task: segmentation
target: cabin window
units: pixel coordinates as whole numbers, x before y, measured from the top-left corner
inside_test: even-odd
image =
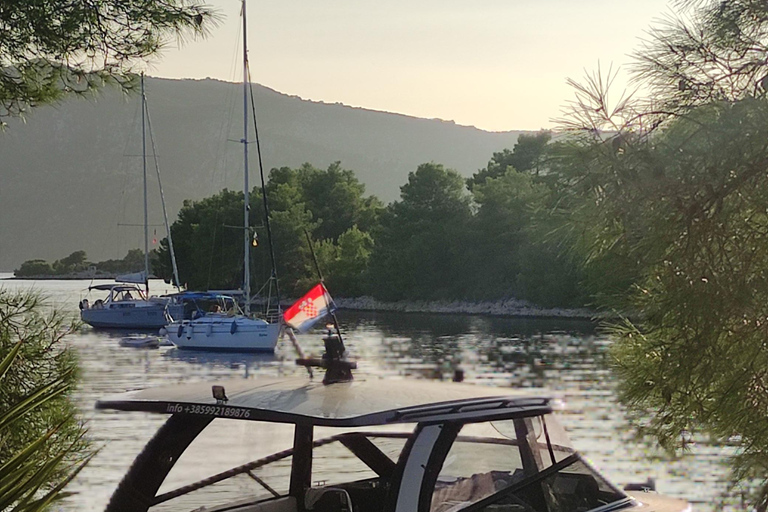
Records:
[[[228,472],[220,481],[201,487],[171,498],[150,508],[152,512],[168,510],[195,510],[238,501],[255,502],[288,495],[290,481],[291,459],[288,451],[293,447],[294,425],[249,421],[234,421],[230,419],[214,419],[208,427],[198,436],[177,461],[160,488],[158,496],[174,492],[188,486],[196,487],[206,479]]]
[[[544,416],[464,425],[448,451],[437,479],[430,503],[430,512],[456,512],[466,509],[470,512],[583,512],[619,501],[628,501],[627,496],[609,484],[574,452],[564,431],[552,414]]]

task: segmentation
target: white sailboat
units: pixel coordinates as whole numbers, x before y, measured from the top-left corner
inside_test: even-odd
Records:
[[[249,88],[246,9],[245,0],[243,0],[242,8],[243,38],[243,137],[240,141],[243,145],[244,171],[244,204],[243,291],[245,310],[240,312],[235,300],[227,312],[220,311],[208,312],[196,319],[174,321],[166,327],[168,338],[177,348],[199,350],[250,352],[274,352],[282,327],[279,300],[277,302],[278,310],[273,323],[259,318],[252,318],[250,314],[251,291],[250,286],[250,247],[252,238],[249,222],[248,121],[248,96]],[[272,279],[276,280],[275,262],[269,226],[269,211],[264,195],[265,216],[268,233],[272,268]],[[262,168],[262,191],[264,191],[264,181]],[[261,155],[259,161],[261,166]]]
[[[147,108],[143,73],[141,79],[143,181],[144,201],[144,269],[140,272],[119,276],[114,284],[101,284],[89,287],[89,290],[109,291],[106,298],[97,300],[92,304],[86,299],[79,302],[82,321],[97,328],[140,329],[160,329],[169,322],[169,316],[182,316],[184,306],[166,297],[149,297],[149,266],[147,189],[146,142]],[[174,272],[175,283],[178,289],[179,282],[165,205],[163,199],[163,209]],[[140,289],[140,284],[144,284],[144,289]]]

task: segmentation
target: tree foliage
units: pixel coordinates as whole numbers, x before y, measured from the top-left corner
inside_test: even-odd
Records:
[[[708,103],[760,95],[768,89],[768,76],[765,57],[768,52],[768,6],[759,0],[689,1],[677,2],[688,9],[678,17],[670,17],[652,29],[650,38],[635,55],[636,61],[635,71],[638,79],[650,88],[651,97],[655,98],[649,113],[664,115],[669,112],[682,113]]]
[[[18,277],[42,276],[53,275],[54,271],[50,263],[41,259],[35,259],[31,260],[28,260],[22,263],[19,268],[14,271],[14,275]]]
[[[547,168],[548,145],[552,138],[551,131],[541,131],[533,134],[520,134],[513,150],[505,149],[503,151],[494,153],[486,168],[480,170],[467,180],[467,185],[470,191],[474,190],[475,185],[483,184],[486,180],[503,176],[511,168],[521,173],[530,173],[537,176]]]
[[[211,289],[234,289],[242,286],[243,266],[243,193],[224,189],[220,193],[199,201],[185,201],[178,215],[178,219],[171,228],[180,281],[190,289],[204,290]],[[160,244],[154,267],[159,276],[169,279],[173,276],[167,239],[163,239]],[[259,222],[255,218],[257,208],[251,207],[251,225],[255,225]]]
[[[83,425],[79,422],[71,396],[77,381],[77,364],[71,349],[65,346],[62,339],[74,326],[56,312],[48,312],[40,297],[33,294],[0,289],[0,509],[22,512],[31,512],[45,509],[52,502],[64,496],[62,489],[77,473],[89,459],[88,446]]]
[[[465,272],[467,268],[467,226],[471,217],[470,198],[465,188],[464,179],[454,170],[446,169],[440,164],[429,163],[420,165],[415,172],[409,173],[408,182],[401,187],[401,200],[391,204],[376,235],[375,247],[371,263],[371,270],[375,293],[387,299],[394,300],[406,298],[431,299],[461,295],[466,285]]]
[[[133,84],[129,75],[136,63],[157,53],[169,38],[203,34],[216,20],[216,14],[205,6],[189,0],[150,1],[142,0],[101,0],[94,2],[72,2],[5,0],[0,5],[0,118],[21,115],[30,108],[53,102],[70,93],[83,93],[94,89],[108,82],[115,82],[128,88]]]
[[[367,260],[371,238],[368,233],[376,224],[381,205],[377,198],[364,196],[365,190],[352,171],[343,169],[338,161],[322,171],[306,163],[298,169],[276,168],[270,172],[267,190],[277,271],[284,293],[295,296],[302,294],[308,282],[318,280],[306,237],[307,231],[315,244],[328,245],[323,253],[327,256],[325,272],[327,278],[339,285],[338,294],[347,294],[360,287],[358,282],[353,283],[350,276],[360,274],[359,265]],[[228,289],[241,287],[243,250],[242,221],[243,193],[226,191],[196,202],[186,201],[179,213],[179,219],[171,226],[181,281],[192,289]],[[252,289],[256,291],[264,285],[272,274],[261,190],[256,187],[250,195],[251,199],[249,226],[259,237],[259,245],[251,250]],[[166,278],[172,276],[167,240],[163,240],[158,252],[156,269],[159,275]],[[339,261],[351,263],[347,269]]]
[[[561,204],[558,176],[552,169],[548,133],[524,140],[512,150],[494,154],[494,160],[508,154],[510,161],[528,162],[523,173],[507,165],[503,174],[484,174],[469,192],[462,176],[436,163],[419,165],[401,188],[401,198],[384,208],[376,197],[366,196],[354,173],[334,163],[325,171],[306,164],[294,170],[288,167],[272,169],[267,187],[280,288],[285,296],[300,296],[318,277],[307,239],[308,234],[322,272],[329,286],[340,296],[370,295],[383,299],[472,300],[525,299],[544,306],[582,306],[586,296],[578,290],[582,275],[572,257],[564,257],[561,240],[551,235],[564,220],[549,214],[553,204]],[[236,227],[242,206],[242,194],[225,191],[207,199],[186,203],[172,229],[182,281],[193,289],[238,288],[242,277],[242,237],[236,229],[226,229],[226,222]],[[252,204],[250,224],[259,236],[260,246],[252,251],[252,290],[259,290],[271,274],[262,207],[257,200]],[[170,278],[171,270],[167,241],[162,241],[155,268],[161,277]],[[498,169],[500,164],[492,159],[488,168]],[[252,197],[261,197],[259,189],[254,189]]]
[[[608,305],[637,313],[634,321],[626,321],[610,327],[616,341],[613,352],[620,376],[620,398],[638,415],[640,432],[654,436],[666,449],[677,450],[683,431],[699,429],[720,440],[740,435],[742,450],[733,460],[734,482],[753,491],[750,502],[758,511],[768,509],[768,431],[765,427],[768,351],[765,344],[768,295],[768,192],[768,105],[762,81],[768,70],[764,56],[768,39],[768,13],[764,3],[747,1],[691,2],[694,9],[686,20],[673,20],[654,32],[639,58],[638,77],[653,88],[653,101],[625,97],[609,106],[607,83],[598,72],[578,87],[574,111],[567,124],[581,143],[572,147],[573,164],[564,179],[573,185],[570,190],[584,198],[573,217],[587,265],[610,260],[618,273],[633,277],[633,285],[608,298]],[[603,128],[614,130],[607,137]]]
[[[136,272],[144,268],[144,252],[140,249],[130,249],[124,258],[107,260],[95,263],[89,262],[85,251],[81,250],[75,251],[66,257],[51,263],[41,259],[26,260],[14,272],[15,277],[64,276],[80,273],[87,270],[92,266],[96,271],[110,274]]]

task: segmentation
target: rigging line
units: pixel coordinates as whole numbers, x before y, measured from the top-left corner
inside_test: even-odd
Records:
[[[211,289],[211,276],[214,256],[215,244],[219,222],[218,221],[219,215],[218,208],[215,215],[214,230],[212,241],[211,243],[209,263],[207,277],[206,285],[206,289]]]
[[[160,174],[156,147],[153,133],[148,105],[148,101],[145,93],[143,102],[144,106],[149,134],[152,153],[158,184],[166,232],[171,260],[175,286],[177,290],[181,289],[171,232]]]
[[[236,106],[236,90],[234,86],[234,82],[236,82],[234,71],[238,60],[239,41],[242,28],[238,25],[235,41],[235,47],[232,52],[233,58],[230,67],[230,80],[232,83],[223,83],[222,86],[225,87],[225,92],[222,111],[225,113],[220,119],[216,132],[218,141],[228,141],[231,128],[231,122],[234,118],[234,113]],[[227,173],[229,153],[227,144],[215,144],[214,167],[211,176],[210,184],[211,188],[211,195],[222,189],[227,183]]]
[[[279,284],[278,280],[276,262],[274,253],[273,240],[270,221],[270,212],[269,208],[263,166],[263,160],[261,150],[253,90],[253,83],[249,63],[246,57],[246,63],[248,79],[250,91],[250,96],[253,121],[261,184],[262,199],[264,208],[265,224],[267,230],[268,242],[272,270],[272,274],[271,278],[274,279],[278,314],[281,313]]]
[[[126,191],[129,190],[129,185],[134,177],[133,170],[128,169],[128,163],[134,160],[124,158],[132,155],[128,153],[128,150],[135,142],[136,129],[139,125],[139,117],[141,113],[141,107],[140,102],[134,106],[133,113],[133,117],[128,129],[123,148],[119,166],[118,176],[122,178],[119,184],[119,198],[116,203],[116,208],[111,210],[113,220],[109,225],[116,226],[120,226],[120,219],[125,219],[127,212],[127,200]],[[111,244],[112,252],[111,256],[116,259],[122,259],[125,255],[122,251],[126,248],[125,243],[126,237],[120,236],[119,231],[112,231],[112,239],[120,242]],[[137,225],[143,226],[143,223]]]
[[[236,66],[239,61],[238,52],[240,47],[239,43],[242,27],[237,23],[237,31],[234,40],[234,47],[231,53],[232,59],[230,66],[230,83],[222,83],[225,93],[222,101],[217,105],[225,114],[219,118],[218,126],[214,129],[215,141],[227,142],[236,105],[236,97],[234,84]],[[213,153],[213,167],[208,184],[209,188],[209,196],[213,196],[224,188],[227,183],[227,170],[229,166],[229,152],[226,144],[215,143]],[[206,275],[206,288],[210,290],[213,270],[213,262],[216,251],[216,239],[220,222],[220,212],[217,207],[215,214],[213,236],[210,241],[209,252],[209,262]]]
[[[212,129],[211,133],[214,141],[227,141],[232,128],[231,122],[234,118],[234,113],[236,105],[235,70],[238,60],[239,41],[242,28],[239,23],[234,41],[235,45],[231,52],[232,58],[229,71],[229,80],[218,83],[224,91],[223,98],[215,106],[217,115],[220,111],[222,116],[216,116],[217,122],[211,123]],[[227,177],[228,161],[230,156],[227,144],[213,144],[212,155],[212,168],[209,174],[210,178],[207,184],[210,196],[216,194],[227,185]]]
[[[211,175],[209,195],[213,196],[221,191],[227,183],[227,173],[229,153],[226,144],[215,144],[214,168]],[[235,88],[225,83],[226,89],[224,100],[225,115],[220,118],[217,133],[219,141],[227,141],[229,132],[231,128],[231,121],[234,117],[236,101]],[[209,252],[209,261],[206,278],[206,288],[210,290],[213,270],[213,262],[216,251],[216,240],[221,214],[220,208],[215,208],[213,237],[210,241]],[[238,36],[235,41],[239,40],[240,28],[238,23]],[[233,53],[237,53],[238,45]],[[234,69],[234,63],[231,68]]]

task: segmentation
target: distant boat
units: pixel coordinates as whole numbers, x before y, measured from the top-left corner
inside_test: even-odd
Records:
[[[118,276],[115,284],[103,284],[89,287],[89,291],[94,290],[109,291],[108,297],[90,303],[87,299],[79,301],[82,321],[96,328],[143,329],[160,329],[169,323],[173,317],[181,317],[183,306],[167,298],[149,296],[149,286],[148,211],[147,205],[146,130],[146,117],[147,109],[143,74],[141,80],[142,138],[144,207],[144,271]],[[163,206],[176,286],[179,287],[179,282],[172,242],[163,200]],[[144,290],[140,289],[139,284],[144,284]],[[162,199],[162,187],[160,191]]]
[[[157,335],[153,336],[147,335],[133,335],[122,338],[119,343],[120,346],[134,348],[150,349],[159,348],[161,340]]]
[[[91,305],[86,298],[80,302],[80,312],[82,320],[93,327],[99,328],[138,329],[160,329],[169,322],[168,315],[181,315],[183,306],[173,303],[172,299],[161,297],[147,297],[144,291],[137,284],[125,284],[115,283],[91,286],[88,290],[108,291],[107,298],[97,300]]]
[[[244,216],[243,279],[243,287],[244,311],[240,311],[235,301],[231,297],[221,296],[215,300],[230,301],[234,305],[220,308],[229,312],[207,312],[198,318],[175,321],[167,326],[167,334],[170,341],[180,349],[250,352],[274,352],[282,327],[279,293],[274,303],[276,310],[272,316],[273,322],[251,317],[250,306],[251,302],[250,287],[250,248],[252,241],[257,239],[249,224],[248,119],[249,109],[249,93],[246,11],[243,0],[242,12],[243,34],[243,137],[241,141],[243,145],[244,177],[244,199],[243,212]],[[266,196],[263,169],[260,169],[264,208],[271,262],[271,279],[277,291],[277,277],[269,218],[269,210]],[[270,313],[268,304],[266,313]],[[259,163],[261,167],[261,159],[259,154]]]

